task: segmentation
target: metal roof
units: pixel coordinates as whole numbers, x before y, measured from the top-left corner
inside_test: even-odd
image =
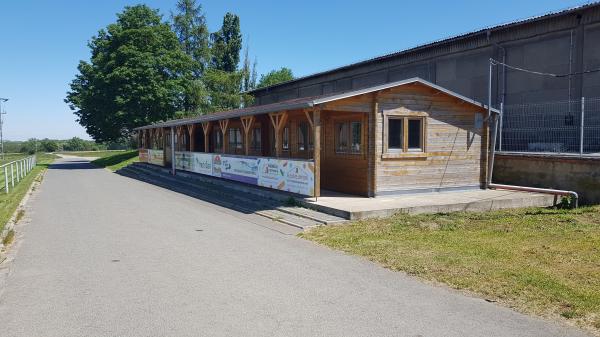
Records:
[[[432,47],[442,44],[464,39],[484,33],[491,32],[525,24],[549,18],[567,14],[580,10],[598,6],[600,5],[599,1],[593,1],[580,5],[557,11],[552,11],[547,13],[496,25],[486,27],[469,32],[449,37],[443,38],[402,50],[359,61],[331,69],[303,76],[287,81],[268,86],[250,90],[246,93],[251,93],[263,91],[267,91],[273,88],[285,85],[303,80],[328,74],[366,64],[387,59]]]
[[[379,91],[400,86],[417,83],[434,89],[473,105],[484,109],[488,109],[486,105],[447,89],[422,79],[416,77],[413,78],[384,84],[346,92],[341,94],[327,95],[292,99],[280,102],[270,104],[254,106],[209,114],[191,118],[172,120],[153,124],[136,128],[133,130],[139,130],[157,128],[178,126],[220,120],[230,118],[235,118],[288,110],[292,110],[309,108],[330,102]],[[498,113],[499,110],[491,108],[493,112]]]

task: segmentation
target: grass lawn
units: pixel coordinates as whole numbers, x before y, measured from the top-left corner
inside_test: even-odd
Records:
[[[41,171],[45,170],[48,166],[57,157],[54,155],[41,153],[37,153],[37,166],[23,179],[18,183],[15,182],[15,187],[10,189],[10,193],[6,194],[4,191],[0,192],[0,230],[2,230],[7,222],[15,211],[21,201],[33,182]]]
[[[109,155],[92,161],[92,163],[98,166],[103,167],[109,168],[110,170],[115,171],[134,162],[139,161],[137,149],[132,151],[118,152],[117,153],[113,152]]]
[[[348,253],[360,255],[391,269],[401,271],[429,280],[443,283],[453,288],[473,292],[486,299],[499,302],[523,312],[572,322],[600,335],[600,206],[572,210],[526,209],[500,211],[483,213],[461,213],[426,215],[409,215],[401,214],[388,218],[363,220],[337,226],[322,226],[301,234],[302,237]]]
[[[104,151],[67,151],[59,152],[59,155],[60,154],[83,157],[93,157],[102,158],[115,155],[116,154],[121,154],[126,152],[128,151],[122,150],[106,150]]]
[[[4,159],[1,159],[0,157],[0,165],[14,161],[20,159],[26,158],[26,157],[30,156],[29,154],[21,153],[8,153],[4,155]]]

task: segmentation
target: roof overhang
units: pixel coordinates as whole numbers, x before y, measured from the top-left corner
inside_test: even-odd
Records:
[[[402,86],[414,84],[419,84],[433,89],[437,91],[453,97],[466,103],[480,108],[483,110],[488,110],[487,106],[479,102],[437,85],[419,78],[413,78],[360,89],[338,94],[294,99],[281,102],[226,111],[196,117],[192,118],[172,120],[135,128],[134,130],[138,130],[169,127],[173,127],[232,118],[236,118],[290,110],[308,109],[316,107],[327,103],[362,95]],[[500,113],[497,109],[491,108],[490,111],[494,113]]]

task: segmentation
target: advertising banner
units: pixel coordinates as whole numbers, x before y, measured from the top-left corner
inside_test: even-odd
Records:
[[[258,167],[256,158],[251,158],[227,156],[221,156],[221,177],[250,184],[257,185],[258,181]]]
[[[145,163],[149,162],[148,161],[148,150],[146,149],[139,149],[139,161]]]
[[[314,163],[311,161],[264,158],[242,157],[216,154],[183,152],[176,152],[176,169],[188,171],[227,179],[308,196],[314,196]],[[149,153],[149,162],[155,161],[153,154]]]
[[[213,155],[208,153],[192,153],[192,171],[198,173],[208,175],[213,175]]]
[[[192,160],[192,153],[190,152],[175,152],[175,168],[179,170],[192,171],[193,171]]]
[[[164,154],[163,150],[158,150],[148,149],[148,163],[154,164],[157,165],[164,166]]]
[[[259,158],[259,170],[258,185],[279,190],[310,196],[314,195],[314,164],[309,161],[287,160],[268,158]]]

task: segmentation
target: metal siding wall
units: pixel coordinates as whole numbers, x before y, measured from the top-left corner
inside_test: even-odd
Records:
[[[441,43],[395,56],[384,57],[270,89],[269,93],[256,93],[266,98],[260,100],[260,104],[292,98],[312,96],[318,93],[320,87],[323,94],[341,92],[418,76],[481,102],[487,102],[487,61],[492,56],[500,61],[505,50],[507,64],[548,72],[563,73],[569,72],[569,50],[571,46],[571,30],[574,43],[572,72],[584,67],[588,69],[596,67],[600,64],[600,44],[591,41],[600,41],[600,5],[581,10],[582,16],[574,12],[512,27],[491,29],[490,41],[485,31],[466,38]],[[502,76],[495,76],[493,87],[493,101],[496,105],[504,92],[507,104],[529,103],[569,98],[569,80],[545,78],[506,70],[506,82],[502,83]],[[578,99],[583,92],[587,96],[600,96],[600,74],[595,74],[571,79],[571,99]],[[497,69],[497,75],[502,75],[502,69]],[[589,25],[584,28],[581,24]],[[586,44],[583,37],[584,31]]]

